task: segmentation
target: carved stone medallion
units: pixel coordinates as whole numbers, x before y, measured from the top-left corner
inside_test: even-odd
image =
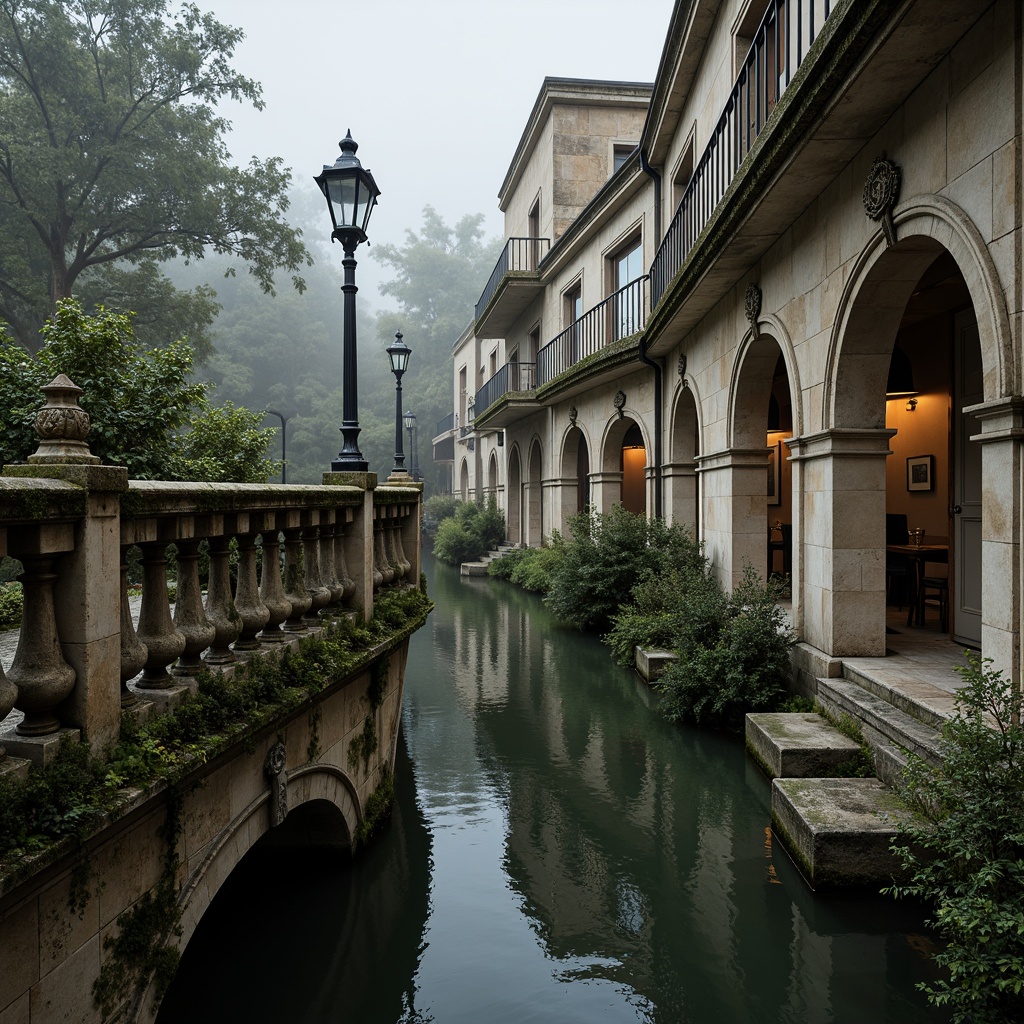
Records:
[[[865,211],[871,220],[881,223],[888,247],[894,245],[896,241],[895,227],[892,218],[892,212],[899,198],[901,182],[901,169],[883,154],[875,159],[866,181],[862,198]]]
[[[613,404],[618,413],[620,419],[624,417],[624,412],[623,412],[626,402],[626,394],[621,390],[616,392],[613,398]]]
[[[756,283],[750,283],[747,288],[745,294],[745,315],[751,326],[752,337],[756,340],[759,336],[759,328],[758,319],[760,315],[762,306],[762,291]]]
[[[572,426],[576,426],[578,411],[575,406],[571,406],[569,410],[569,420]]]

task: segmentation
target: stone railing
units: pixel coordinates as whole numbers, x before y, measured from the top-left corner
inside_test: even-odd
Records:
[[[75,732],[97,750],[117,739],[122,711],[145,701],[166,703],[190,688],[202,667],[223,668],[316,627],[331,612],[371,617],[375,592],[387,587],[420,585],[420,485],[404,474],[394,474],[380,487],[375,473],[325,474],[323,486],[292,486],[128,481],[124,468],[99,465],[87,448],[88,417],[77,405],[78,387],[60,377],[45,390],[50,404],[36,418],[41,447],[24,465],[6,466],[0,480],[0,552],[23,563],[24,616],[12,665],[5,675],[0,667],[0,741],[11,755],[43,764],[55,751],[61,735]],[[137,629],[129,606],[128,577],[135,550],[141,554],[142,593]],[[200,562],[208,557],[208,583],[204,597],[200,582]],[[168,592],[169,561],[173,561],[174,597]]]

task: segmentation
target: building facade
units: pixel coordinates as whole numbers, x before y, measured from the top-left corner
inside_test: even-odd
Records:
[[[605,511],[615,503],[692,527],[725,584],[735,582],[746,565],[789,575],[802,669],[821,676],[831,659],[886,653],[887,528],[921,529],[949,561],[927,567],[940,578],[951,640],[978,648],[1015,679],[1020,677],[1022,482],[1022,112],[1024,101],[1020,3],[908,0],[678,0],[653,84],[546,79],[499,194],[508,240],[466,332],[454,347],[454,421],[435,441],[451,458],[454,491],[469,499],[494,495],[506,513],[510,540],[537,546],[587,503]]]

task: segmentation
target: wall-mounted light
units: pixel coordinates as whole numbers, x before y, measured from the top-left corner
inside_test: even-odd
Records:
[[[906,411],[911,412],[915,412],[918,403],[918,399],[913,397],[908,400],[906,407]]]
[[[892,353],[886,387],[886,399],[915,396],[919,392],[914,383],[911,363],[909,358],[899,345],[895,345]]]

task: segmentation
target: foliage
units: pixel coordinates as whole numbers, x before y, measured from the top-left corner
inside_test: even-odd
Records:
[[[440,523],[454,516],[461,503],[460,499],[452,495],[446,495],[438,494],[426,499],[423,503],[422,509],[424,528],[435,530]]]
[[[381,782],[367,800],[364,816],[357,827],[354,838],[357,846],[364,846],[377,834],[390,819],[390,815],[394,800],[394,774],[385,766]]]
[[[0,583],[0,629],[10,629],[20,625],[23,601],[21,584],[16,582],[10,583]]]
[[[275,432],[273,428],[260,429],[264,414],[236,407],[228,402],[222,407],[207,407],[191,420],[191,430],[180,438],[171,474],[179,479],[250,483],[265,483],[278,466],[264,456]]]
[[[487,573],[496,578],[505,579],[527,591],[546,594],[550,588],[552,575],[557,569],[563,557],[563,543],[560,534],[555,530],[550,545],[539,548],[519,548],[511,550],[501,558],[489,564]]]
[[[153,339],[163,343],[179,333],[165,318],[186,311],[193,325],[202,326],[212,314],[210,291],[173,297],[155,266],[176,255],[200,260],[208,250],[240,256],[263,288],[270,291],[277,266],[296,272],[308,258],[297,233],[284,222],[289,175],[278,159],[252,160],[245,169],[234,166],[223,140],[231,124],[215,110],[227,98],[263,108],[260,85],[236,72],[229,61],[244,34],[187,3],[174,15],[167,0],[22,0],[0,6],[0,313],[27,348],[34,347],[39,326],[57,300],[68,297],[92,276],[90,299],[114,302],[124,296],[153,298]]]
[[[505,523],[503,514],[498,508],[493,495],[485,506],[482,502],[464,502],[459,504],[454,516],[444,520],[438,528],[434,544],[435,555],[444,563],[455,565],[476,559],[501,544],[505,537]]]
[[[1024,1019],[1024,757],[1024,697],[1018,687],[991,668],[991,661],[969,653],[967,665],[960,669],[964,685],[956,694],[956,710],[943,729],[942,764],[935,768],[912,754],[905,772],[906,794],[922,817],[902,823],[893,847],[911,881],[886,890],[894,895],[921,898],[932,908],[931,923],[947,942],[935,958],[949,975],[934,984],[921,984],[931,1003],[951,1009],[955,1024],[1006,1024]]]
[[[569,536],[564,542],[563,556],[551,576],[551,587],[545,599],[558,619],[581,630],[607,630],[620,606],[628,601],[631,587],[648,573],[661,571],[690,557],[693,542],[680,526],[668,526],[661,520],[633,514],[616,504],[609,513],[599,513],[591,508],[573,517],[569,524]]]
[[[0,460],[6,464],[22,461],[38,447],[33,423],[44,398],[38,389],[62,372],[83,390],[79,403],[90,415],[89,447],[103,462],[126,466],[131,479],[197,479],[265,481],[272,465],[263,458],[272,433],[255,430],[261,416],[240,409],[212,407],[207,398],[209,384],[192,380],[193,353],[184,340],[151,351],[139,351],[130,316],[99,308],[94,315],[86,314],[75,299],[65,299],[43,329],[45,344],[32,356],[9,337],[0,336]]]
[[[763,583],[755,570],[748,566],[741,582],[730,596],[719,588],[709,573],[702,574],[707,585],[696,585],[687,593],[688,613],[679,616],[680,629],[674,648],[678,657],[658,680],[662,711],[672,721],[685,721],[737,730],[742,728],[745,713],[774,709],[784,697],[790,672],[789,649],[795,639],[777,602],[779,594],[776,582]]]

